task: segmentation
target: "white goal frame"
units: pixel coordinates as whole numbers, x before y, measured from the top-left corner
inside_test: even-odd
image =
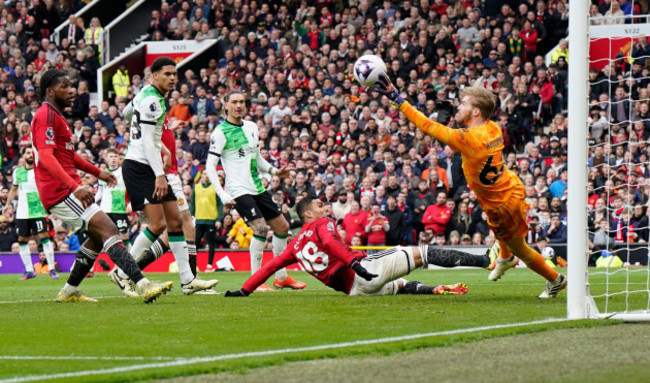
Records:
[[[569,180],[567,213],[569,218],[567,255],[568,259],[567,314],[568,319],[621,319],[627,321],[650,321],[650,312],[630,313],[616,313],[600,314],[589,291],[587,254],[589,253],[588,242],[587,172],[588,152],[587,138],[589,129],[587,121],[589,100],[588,92],[589,48],[589,1],[571,1],[569,27],[569,59],[568,84],[570,91],[568,106],[570,115],[568,127],[568,170]]]

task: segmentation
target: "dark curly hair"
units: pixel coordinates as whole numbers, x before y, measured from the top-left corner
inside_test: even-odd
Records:
[[[45,100],[46,90],[49,88],[56,86],[63,78],[67,76],[67,74],[65,71],[57,69],[49,69],[42,76],[40,81],[39,96],[41,100]]]

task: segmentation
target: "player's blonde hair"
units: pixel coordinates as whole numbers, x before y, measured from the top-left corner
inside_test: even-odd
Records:
[[[462,97],[469,96],[471,105],[479,109],[482,117],[486,120],[491,116],[494,111],[496,107],[496,103],[494,94],[489,90],[483,87],[479,86],[466,87],[462,92]]]

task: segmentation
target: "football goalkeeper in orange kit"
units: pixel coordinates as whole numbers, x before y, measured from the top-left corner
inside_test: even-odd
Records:
[[[528,230],[526,215],[529,206],[525,199],[525,190],[523,184],[516,174],[505,167],[502,159],[503,139],[501,128],[488,118],[496,108],[495,99],[491,91],[477,86],[466,88],[462,91],[461,100],[455,119],[457,123],[466,126],[461,129],[453,129],[430,120],[401,97],[387,75],[382,74],[375,90],[387,96],[417,128],[462,154],[462,167],[469,186],[476,194],[478,200],[488,217],[488,223],[499,241],[493,250],[500,254],[488,280],[496,281],[511,267],[515,265],[518,257],[531,269],[547,280],[545,291],[540,294],[538,298],[554,298],[567,284],[566,276],[557,272],[548,265],[540,254],[527,245],[525,240]]]

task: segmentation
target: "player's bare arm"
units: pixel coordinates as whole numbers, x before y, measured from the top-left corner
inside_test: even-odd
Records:
[[[171,153],[164,144],[161,147],[163,166],[163,170],[166,174],[168,172],[171,166],[171,157],[172,157]]]
[[[18,187],[17,185],[13,185],[10,190],[8,194],[6,199],[7,203],[5,207],[3,209],[3,215],[7,215],[6,214],[10,208],[10,206],[13,208],[12,202],[14,199],[18,191]]]
[[[101,171],[98,177],[99,180],[104,181],[107,185],[109,187],[114,187],[117,185],[118,181],[115,175],[107,171]]]
[[[185,121],[176,119],[172,121],[170,125],[170,129],[173,131],[175,131],[180,128],[180,129],[184,128],[186,124]]]
[[[294,167],[292,164],[290,164],[276,170],[274,175],[278,176],[280,178],[285,178],[290,176],[293,177],[296,175]]]

